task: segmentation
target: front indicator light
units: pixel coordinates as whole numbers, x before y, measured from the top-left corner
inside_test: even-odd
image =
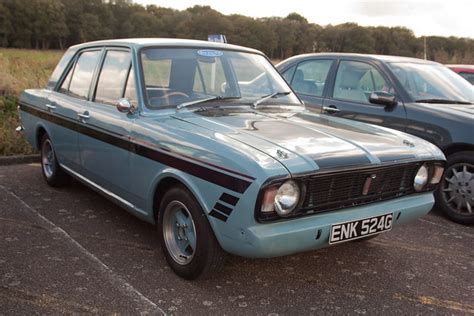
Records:
[[[441,180],[444,172],[444,168],[443,167],[439,165],[435,165],[434,168],[433,174],[431,180],[430,179],[430,184],[438,184]]]
[[[274,212],[274,203],[278,188],[277,186],[275,186],[267,188],[263,196],[261,208],[261,212],[264,213],[270,213]]]

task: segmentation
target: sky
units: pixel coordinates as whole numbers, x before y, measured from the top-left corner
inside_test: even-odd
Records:
[[[295,12],[305,17],[309,22],[323,25],[353,22],[363,26],[404,26],[414,31],[416,36],[427,36],[432,35],[466,37],[474,38],[474,0],[329,0],[275,0],[271,1],[239,0],[134,0],[134,3],[145,4],[150,4],[182,10],[195,5],[209,5],[214,9],[226,15],[231,14],[240,14],[253,17],[262,17],[275,16],[286,17],[290,12]]]

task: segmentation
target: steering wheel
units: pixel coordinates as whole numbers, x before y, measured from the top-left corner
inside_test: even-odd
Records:
[[[173,96],[182,96],[188,98],[189,98],[189,95],[183,92],[179,91],[175,91],[168,93],[162,96],[162,98],[165,98]]]

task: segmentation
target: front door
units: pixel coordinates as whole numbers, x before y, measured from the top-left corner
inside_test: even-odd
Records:
[[[404,105],[398,97],[398,104],[393,106],[387,106],[370,103],[369,98],[372,91],[382,91],[391,93],[395,93],[393,86],[390,82],[376,66],[376,65],[366,62],[350,60],[340,60],[334,82],[328,96],[323,102],[321,113],[365,122],[388,127],[403,131],[405,130],[406,115]]]

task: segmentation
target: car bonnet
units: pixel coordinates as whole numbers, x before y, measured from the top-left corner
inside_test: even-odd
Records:
[[[281,162],[291,174],[305,173],[317,170],[328,169],[355,168],[359,166],[394,163],[424,159],[431,159],[438,154],[441,160],[443,156],[436,147],[420,139],[401,132],[363,123],[316,114],[307,111],[272,114],[261,111],[243,111],[221,110],[219,111],[206,111],[178,113],[176,118],[204,127],[223,134],[261,151]]]

